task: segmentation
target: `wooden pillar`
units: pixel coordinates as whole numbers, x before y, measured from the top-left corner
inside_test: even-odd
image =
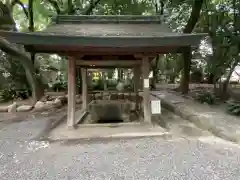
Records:
[[[150,96],[149,81],[149,77],[150,65],[148,57],[143,57],[142,60],[142,66],[143,88],[143,101],[144,117],[144,122],[151,123],[151,107]]]
[[[103,72],[103,79],[104,87],[104,91],[107,91],[108,90],[107,85],[107,73],[105,72]]]
[[[88,97],[88,94],[87,89],[88,91],[87,86],[87,69],[85,68],[81,68],[82,82],[82,109],[86,109],[87,108],[88,100],[87,101]]]
[[[141,71],[139,70],[141,70],[139,66],[135,66],[133,70],[134,75],[133,80],[134,78],[134,92],[136,97],[135,102],[135,110],[139,110],[139,102],[138,93],[139,89],[140,77]]]
[[[68,103],[67,120],[67,126],[71,128],[74,127],[75,123],[75,115],[76,103],[75,99],[76,89],[76,62],[75,58],[70,57],[68,61]]]

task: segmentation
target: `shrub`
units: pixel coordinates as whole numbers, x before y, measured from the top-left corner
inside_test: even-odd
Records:
[[[191,82],[194,83],[198,83],[202,82],[203,76],[202,71],[198,69],[194,71],[193,71],[190,76]]]
[[[4,88],[6,89],[2,89],[0,92],[0,101],[2,102],[6,102],[14,99],[15,97],[16,99],[16,91],[14,89],[10,88]]]
[[[206,93],[201,93],[196,96],[196,100],[202,103],[206,103],[210,105],[212,105],[216,103],[216,96],[213,94],[209,92],[204,92]]]
[[[97,81],[93,82],[93,89],[96,90],[104,90],[104,83],[102,79],[98,79],[100,80],[95,80]]]
[[[115,89],[118,83],[118,81],[114,79],[109,79],[108,82],[108,88],[113,89]]]
[[[63,90],[65,90],[67,87],[67,82],[63,80],[56,80],[52,85],[52,89],[56,92]]]
[[[31,91],[27,89],[22,89],[16,90],[15,88],[11,87],[9,88],[7,88],[0,90],[0,102],[5,102],[16,99],[20,98],[21,99],[26,99],[30,97],[31,95]]]
[[[228,101],[227,104],[227,112],[230,114],[240,116],[240,101],[236,101],[232,100],[233,101]]]

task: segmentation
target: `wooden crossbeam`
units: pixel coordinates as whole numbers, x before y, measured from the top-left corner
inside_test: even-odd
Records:
[[[99,67],[114,67],[112,68],[121,67],[132,67],[136,65],[140,65],[141,63],[141,61],[137,60],[106,60],[108,61],[100,60],[95,60],[87,61],[81,60],[77,60],[76,63],[77,66],[84,66],[82,67],[86,66],[94,68]]]

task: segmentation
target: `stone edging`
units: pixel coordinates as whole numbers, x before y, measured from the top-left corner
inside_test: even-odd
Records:
[[[189,121],[193,123],[198,127],[204,130],[206,130],[210,132],[214,135],[221,138],[232,142],[239,143],[240,141],[240,137],[237,136],[239,135],[232,133],[234,132],[229,132],[225,130],[220,127],[218,127],[214,124],[212,124],[210,118],[203,117],[198,115],[194,113],[194,111],[187,107],[182,103],[175,104],[163,99],[152,93],[151,94],[151,95],[160,99],[163,107],[171,111],[182,118]]]

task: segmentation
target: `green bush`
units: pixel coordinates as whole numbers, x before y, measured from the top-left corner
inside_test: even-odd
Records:
[[[6,102],[14,99],[15,97],[16,99],[16,91],[14,89],[10,88],[9,89],[7,88],[0,91],[0,101],[2,102]]]
[[[228,101],[227,104],[227,112],[230,114],[240,116],[240,101]]]
[[[197,69],[191,73],[190,78],[192,83],[198,83],[202,82],[203,76],[202,71],[198,69]]]
[[[58,91],[65,90],[67,87],[67,82],[63,81],[56,81],[52,84],[52,88],[54,91]]]
[[[22,90],[17,90],[16,93],[16,98],[24,99],[28,99],[32,94],[31,90],[27,89],[20,89]]]
[[[24,89],[16,90],[15,88],[11,87],[9,88],[7,88],[0,90],[0,102],[5,102],[20,98],[21,99],[26,99],[30,97],[31,95],[31,90]]]
[[[118,81],[114,79],[109,79],[108,82],[108,87],[110,88],[114,88],[115,89],[118,83]]]
[[[100,79],[93,82],[93,89],[96,90],[104,90],[104,83],[102,79]]]
[[[199,93],[196,97],[195,99],[200,102],[202,103],[206,103],[210,105],[212,105],[216,103],[216,96],[213,94],[209,92],[204,92],[206,93]]]

